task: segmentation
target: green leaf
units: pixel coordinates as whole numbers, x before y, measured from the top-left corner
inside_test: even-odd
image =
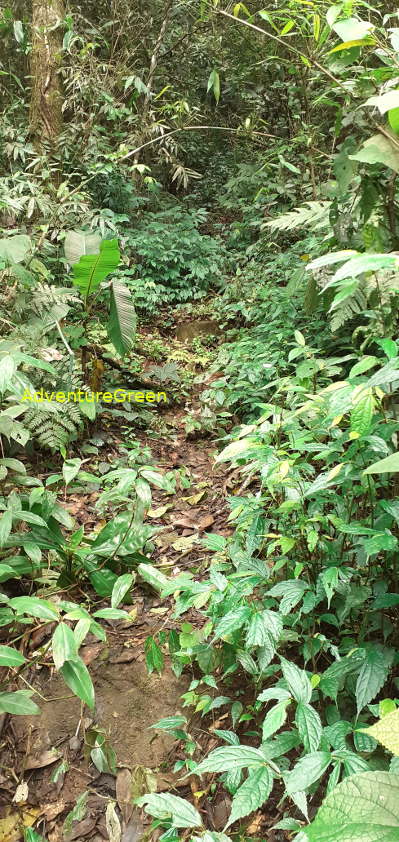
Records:
[[[309,754],[299,760],[291,771],[285,774],[286,792],[290,794],[306,790],[322,776],[328,767],[331,761],[331,756],[330,752],[322,751],[317,751]]]
[[[129,616],[126,611],[119,609],[110,607],[112,608],[107,608],[101,609],[93,613],[93,617],[97,618],[101,618],[105,619],[112,620],[120,619],[129,620]]]
[[[32,247],[32,242],[29,236],[23,234],[19,234],[9,237],[0,239],[0,258],[7,261],[9,263],[19,263],[24,261]]]
[[[198,765],[195,770],[195,774],[202,774],[206,772],[221,772],[228,771],[232,768],[254,768],[266,766],[267,762],[265,756],[260,749],[253,748],[248,746],[230,746],[217,748],[210,753],[207,758]]]
[[[218,103],[220,98],[220,76],[216,69],[212,70],[208,79],[207,92],[212,90],[215,98],[216,103]]]
[[[133,347],[136,333],[137,320],[136,313],[132,297],[130,291],[126,285],[117,280],[113,280],[111,288],[110,312],[108,326],[108,335],[116,350],[122,357]]]
[[[65,460],[63,464],[62,470],[62,474],[64,479],[65,485],[68,486],[71,481],[76,477],[79,472],[82,462],[82,460],[78,458],[72,458],[74,459]]]
[[[75,658],[64,663],[60,670],[64,680],[67,685],[72,691],[76,695],[87,704],[90,709],[94,709],[94,690],[91,678],[86,666],[80,658]]]
[[[282,633],[283,627],[282,616],[278,613],[267,609],[253,615],[248,626],[246,641],[247,646],[263,646],[269,641],[270,637],[277,641]]]
[[[110,570],[103,569],[91,573],[89,577],[92,585],[98,595],[106,597],[110,597],[117,579],[117,575]]]
[[[332,28],[344,42],[352,40],[359,40],[368,37],[375,27],[369,21],[363,21],[353,17],[348,17],[347,19],[338,21],[333,24]]]
[[[322,725],[318,712],[310,705],[303,702],[299,702],[296,710],[295,723],[298,729],[298,732],[307,753],[316,752],[319,746],[322,734]]]
[[[25,614],[47,620],[59,620],[59,614],[51,602],[46,600],[35,597],[15,597],[9,601],[9,605],[19,614]]]
[[[214,639],[230,637],[229,636],[241,628],[248,619],[250,615],[250,610],[249,606],[241,606],[226,613],[217,623],[214,629]]]
[[[384,716],[373,725],[361,730],[365,733],[379,742],[394,755],[399,757],[399,708]]]
[[[77,655],[77,651],[76,640],[73,632],[69,626],[65,623],[61,621],[56,628],[52,637],[52,649],[53,659],[56,669],[59,670],[66,661],[73,660]]]
[[[267,800],[271,792],[273,785],[273,775],[271,771],[268,767],[263,767],[250,772],[246,781],[242,784],[233,797],[230,817],[225,829],[239,819],[248,815],[263,805]]]
[[[358,715],[366,705],[375,698],[387,680],[393,656],[393,651],[385,649],[381,646],[370,646],[366,653],[366,656],[359,673],[356,686],[356,695],[357,711]]]
[[[373,164],[378,163],[388,167],[399,173],[399,149],[393,144],[389,138],[381,134],[376,134],[366,140],[360,150],[355,154],[349,156],[351,160],[359,161],[363,163]]]
[[[4,547],[11,532],[12,526],[12,513],[10,510],[6,510],[0,518],[0,547]]]
[[[161,819],[171,819],[172,827],[179,828],[185,828],[198,827],[202,826],[202,820],[200,815],[191,803],[180,797],[167,793],[147,794],[135,801],[137,805],[144,808],[147,813],[156,818]]]
[[[291,699],[285,699],[280,701],[269,710],[263,723],[262,730],[262,741],[266,741],[271,736],[279,730],[285,722],[287,717],[287,708],[291,701]]]
[[[143,563],[138,565],[137,571],[142,579],[153,587],[159,594],[164,586],[165,587],[169,585],[171,581],[169,577],[168,577],[152,565]]]
[[[150,674],[155,670],[156,672],[161,673],[164,666],[164,659],[162,651],[152,636],[149,636],[145,642],[145,653],[147,669]]]
[[[70,834],[72,829],[72,825],[74,821],[78,822],[82,820],[85,816],[87,811],[87,801],[89,793],[86,791],[81,794],[77,799],[74,808],[68,814],[64,822],[63,829],[63,836],[64,840],[67,839]]]
[[[283,674],[291,694],[297,702],[309,702],[312,694],[312,687],[310,681],[305,672],[298,667],[294,663],[283,658],[281,658],[281,663]]]
[[[101,282],[112,272],[116,269],[120,261],[120,255],[118,247],[117,239],[101,241],[100,253],[82,256],[78,262],[74,264],[73,269],[72,282],[79,290],[83,297],[86,304],[90,294],[96,290]]]
[[[122,601],[127,592],[129,591],[133,583],[134,579],[133,574],[127,573],[118,577],[113,587],[111,598],[111,607],[116,608]]]
[[[363,474],[373,474],[390,473],[390,472],[394,473],[399,471],[399,452],[395,452],[389,456],[374,463],[364,470]]]
[[[305,830],[306,837],[309,842],[396,842],[399,838],[399,776],[381,771],[363,773],[349,777],[335,787],[333,791],[326,797],[313,822]]]
[[[82,256],[98,254],[100,249],[101,241],[101,237],[99,233],[93,231],[89,232],[70,230],[66,233],[64,244],[64,249],[67,262],[72,265],[79,261]]]
[[[0,712],[4,712],[16,715],[36,715],[40,713],[40,710],[36,704],[30,698],[33,691],[27,690],[21,690],[14,692],[6,692],[0,693]]]
[[[11,647],[4,645],[0,645],[0,666],[17,667],[25,663],[26,661],[25,657],[17,650]]]

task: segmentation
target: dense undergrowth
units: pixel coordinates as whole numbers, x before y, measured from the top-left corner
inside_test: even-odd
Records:
[[[17,44],[14,70],[1,70],[7,101],[2,120],[0,269],[1,273],[0,410],[0,576],[1,676],[0,712],[15,715],[39,713],[33,677],[36,663],[51,654],[52,666],[88,708],[94,710],[94,686],[79,650],[89,635],[105,640],[104,620],[134,622],[134,586],[148,586],[173,603],[173,630],[151,635],[146,644],[147,669],[161,672],[167,654],[177,676],[189,668],[193,679],[181,702],[195,717],[178,714],[150,725],[180,740],[174,771],[200,784],[193,801],[171,793],[144,793],[136,803],[145,809],[162,841],[226,842],[251,836],[249,816],[278,801],[282,818],[274,828],[301,842],[397,842],[399,830],[398,537],[398,388],[399,374],[397,212],[399,74],[397,17],[358,3],[316,8],[291,2],[287,8],[256,11],[239,2],[232,11],[202,3],[187,37],[183,9],[155,4],[159,29],[146,83],[143,79],[148,57],[138,44],[133,75],[124,19],[109,43],[95,8],[89,25],[79,8],[49,29],[62,29],[64,111],[72,118],[55,139],[50,133],[40,145],[16,92],[39,30],[7,9],[2,11],[1,32],[10,55]],[[184,467],[161,472],[135,432],[168,438],[168,427],[156,403],[164,393],[177,412],[192,399],[184,424],[187,436],[206,437],[219,450],[215,461],[235,478],[228,498],[230,535],[208,533],[202,541],[211,555],[208,567],[167,575],[160,568],[154,528],[148,519],[154,487],[169,495],[185,485]],[[201,800],[223,792],[231,799],[230,816],[222,833],[208,828]],[[91,734],[90,759],[99,771],[115,775],[115,753],[100,728]],[[68,510],[69,497],[95,492],[98,526],[79,526]],[[185,343],[170,337],[179,323],[201,318],[221,332],[194,336]],[[49,626],[49,636],[37,655],[24,645],[27,632]],[[194,723],[199,720],[220,744],[205,755]],[[269,94],[283,99],[283,116],[265,104],[263,72],[270,81]],[[189,38],[188,79],[173,51]],[[108,816],[111,842],[120,842],[120,822],[112,804]],[[111,470],[100,457],[108,443],[118,455]],[[214,140],[219,129],[235,139],[232,149]],[[259,45],[273,35],[269,52],[259,61]],[[66,823],[82,818],[84,796]],[[198,69],[204,56],[210,73],[204,83]],[[115,398],[119,389],[131,391],[131,400]],[[29,830],[24,838],[37,842],[39,834]]]

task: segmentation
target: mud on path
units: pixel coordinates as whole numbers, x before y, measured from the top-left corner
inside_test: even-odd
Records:
[[[105,819],[106,804],[113,798],[119,805],[122,816],[122,842],[137,842],[146,832],[142,814],[123,805],[127,785],[149,769],[154,772],[157,789],[191,796],[190,788],[170,772],[177,757],[177,744],[164,733],[148,729],[159,719],[182,711],[181,695],[187,690],[191,676],[184,674],[177,679],[167,664],[161,676],[147,673],[144,648],[146,638],[160,631],[178,627],[172,616],[172,605],[138,583],[133,594],[133,605],[124,606],[137,614],[132,622],[105,621],[108,642],[102,643],[89,634],[80,652],[91,673],[96,693],[96,706],[93,712],[82,711],[80,702],[45,662],[26,677],[47,701],[39,700],[41,716],[7,718],[3,723],[0,764],[0,842],[14,842],[23,837],[22,825],[34,823],[48,842],[71,842],[75,839],[89,839],[95,842],[110,838]],[[169,413],[173,430],[170,437],[149,440],[142,434],[142,443],[150,446],[156,465],[166,470],[175,469],[183,479],[173,497],[154,490],[151,517],[157,529],[151,562],[165,572],[176,574],[190,567],[196,572],[206,569],[209,555],[200,540],[205,531],[229,534],[223,488],[225,474],[214,467],[213,446],[210,440],[187,441],[183,429],[184,413]],[[99,772],[90,760],[87,735],[94,726],[103,730],[116,754],[117,776]],[[89,794],[86,807],[67,832],[63,828],[65,819],[85,791]],[[76,519],[89,524],[98,518],[90,497],[84,501],[80,517],[75,505]],[[54,782],[54,772],[63,760],[65,767]],[[38,637],[37,646],[47,641]]]

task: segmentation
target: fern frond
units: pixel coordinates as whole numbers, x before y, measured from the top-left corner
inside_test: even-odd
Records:
[[[337,332],[339,329],[349,321],[363,312],[367,307],[367,296],[363,290],[358,288],[353,294],[345,299],[335,308],[331,318],[330,326],[333,333]]]
[[[312,230],[319,230],[329,227],[329,214],[332,202],[328,201],[307,201],[304,205],[263,224],[261,229],[268,228],[274,231],[277,230],[290,231],[301,227],[308,228]]]

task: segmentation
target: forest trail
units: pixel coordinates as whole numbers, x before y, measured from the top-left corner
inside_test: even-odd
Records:
[[[60,676],[49,670],[50,664],[46,655],[29,678],[41,697],[41,716],[17,716],[3,732],[0,782],[2,803],[9,804],[15,795],[16,783],[25,774],[29,789],[29,811],[36,821],[41,820],[43,833],[50,842],[62,841],[65,818],[84,794],[88,792],[87,805],[64,840],[89,839],[97,842],[108,837],[104,822],[104,799],[116,799],[123,814],[122,794],[127,779],[137,783],[137,796],[148,789],[148,774],[152,770],[151,785],[156,785],[158,791],[170,790],[191,796],[190,785],[169,772],[178,756],[177,743],[164,732],[151,731],[150,726],[160,719],[182,711],[182,695],[189,687],[189,675],[175,676],[167,661],[161,674],[147,671],[145,649],[147,638],[180,626],[172,617],[172,602],[158,597],[147,585],[136,582],[132,603],[121,607],[132,613],[132,621],[109,621],[105,625],[108,641],[102,642],[89,634],[81,651],[82,660],[90,668],[96,695],[95,711],[83,717],[80,700],[69,693]],[[191,568],[195,574],[206,570],[209,554],[200,539],[206,531],[227,535],[232,531],[226,524],[226,473],[214,465],[215,445],[211,439],[188,439],[184,430],[184,420],[191,401],[184,409],[168,410],[162,417],[176,432],[154,439],[141,432],[141,445],[150,447],[155,465],[163,470],[176,470],[176,492],[169,495],[155,488],[149,517],[156,530],[154,540],[156,548],[150,560],[161,571],[176,575]],[[95,732],[103,732],[116,757],[117,776],[97,770],[90,760],[90,743]],[[96,494],[83,499],[71,497],[65,506],[75,514],[77,522],[91,523],[96,514],[94,508]],[[146,832],[136,809],[122,836],[123,842],[131,842]],[[31,636],[29,646],[39,653],[50,637],[52,628],[48,625]],[[0,819],[0,838],[12,841]],[[183,619],[196,623],[196,611],[192,610]],[[65,767],[54,782],[54,773],[62,761]],[[8,819],[12,831],[13,808]]]

